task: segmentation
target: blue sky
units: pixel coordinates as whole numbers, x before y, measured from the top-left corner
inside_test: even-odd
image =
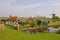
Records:
[[[60,0],[0,0],[0,16],[3,17],[1,16],[6,16],[6,17],[10,15],[18,16],[23,17],[28,17],[32,16],[33,17],[37,15],[40,16],[45,16],[50,17],[49,13],[50,14],[52,14],[53,9],[55,11],[53,12],[59,16],[60,16]]]

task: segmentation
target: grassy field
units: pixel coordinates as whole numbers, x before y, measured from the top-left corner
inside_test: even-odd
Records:
[[[6,26],[5,27],[4,32],[0,32],[0,40],[60,40],[60,34],[47,33],[43,33],[33,34],[29,34],[19,31],[18,31],[13,28],[9,26],[4,25]]]

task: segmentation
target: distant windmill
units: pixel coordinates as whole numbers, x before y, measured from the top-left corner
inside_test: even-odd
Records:
[[[55,15],[54,11],[53,9],[52,14],[49,15],[52,15],[52,19],[54,19],[54,18],[56,14]]]

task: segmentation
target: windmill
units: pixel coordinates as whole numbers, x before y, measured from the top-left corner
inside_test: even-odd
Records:
[[[54,11],[53,9],[52,14],[49,15],[52,15],[52,19],[54,19],[54,18],[56,14],[55,15]]]

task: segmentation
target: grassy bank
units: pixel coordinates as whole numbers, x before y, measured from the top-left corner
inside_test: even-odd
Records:
[[[1,32],[0,35],[0,40],[60,40],[60,34],[56,34],[48,33],[43,33],[33,34],[29,34],[15,30],[14,28],[10,28],[10,26],[5,26],[5,28],[4,32]]]

